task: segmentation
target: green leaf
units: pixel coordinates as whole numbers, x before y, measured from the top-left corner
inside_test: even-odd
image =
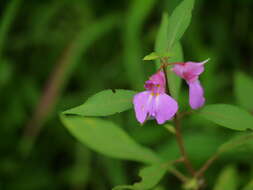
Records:
[[[155,48],[155,52],[161,53],[163,52],[167,52],[169,51],[173,56],[167,61],[170,63],[179,62],[183,62],[183,53],[182,48],[179,42],[179,38],[177,42],[173,42],[173,47],[172,45],[169,49],[169,43],[171,32],[172,30],[173,32],[173,26],[169,23],[168,14],[164,13],[162,17],[162,19],[158,32],[156,39]],[[178,95],[180,90],[181,82],[181,78],[177,76],[174,72],[171,71],[172,66],[168,66],[167,69],[167,74],[168,78],[167,80],[169,84],[169,89],[171,94],[173,98],[178,99]],[[160,69],[160,61],[156,61],[156,67]],[[183,3],[187,1],[188,0],[185,0]],[[170,19],[173,20],[173,18]],[[173,16],[174,12],[172,15]]]
[[[218,177],[218,178],[214,187],[214,190],[237,190],[238,184],[238,175],[235,167],[233,166],[229,166],[223,169]]]
[[[117,125],[109,121],[101,120],[103,119],[88,118],[80,116],[71,116],[61,115],[61,119],[63,123],[70,133],[79,140],[79,141],[95,151],[114,158],[139,161],[146,163],[156,163],[160,161],[156,154],[150,150],[138,144],[130,137]]]
[[[158,59],[161,57],[157,54],[159,53],[153,52],[149,54],[144,57],[143,60],[153,60]]]
[[[115,190],[129,189],[138,190],[146,190],[154,188],[159,182],[163,177],[168,169],[169,165],[167,164],[157,164],[155,165],[147,166],[140,171],[139,176],[141,177],[141,181],[133,184],[132,186],[128,185],[124,185],[118,186],[112,189]]]
[[[192,11],[194,4],[194,0],[185,0],[178,6],[177,6],[170,17],[168,25],[168,49],[170,50],[180,39],[183,35],[190,23],[191,19]]]
[[[235,95],[239,104],[239,105],[248,110],[253,111],[253,78],[241,72],[237,72],[235,75],[235,86],[234,91],[235,89]]]
[[[131,108],[132,108],[132,101],[133,97],[136,93],[136,92],[128,90],[115,90],[114,92],[111,90],[105,90],[98,93],[91,97],[83,104],[77,107],[68,110],[63,113],[66,114],[73,114],[85,116],[106,116],[122,112]]]
[[[160,59],[165,57],[169,57],[173,55],[170,53],[165,53],[167,52],[163,53],[161,53],[153,52],[149,54],[144,57],[143,60],[151,60]]]
[[[136,183],[133,185],[136,190],[142,190],[154,188],[159,182],[163,177],[168,169],[168,164],[157,164],[159,165],[154,165],[146,167],[140,171],[139,175],[142,179],[140,182]]]
[[[155,45],[155,48],[156,52],[166,52],[171,51],[173,46],[177,43],[178,43],[180,39],[183,35],[190,23],[191,19],[192,11],[194,4],[194,0],[184,0],[178,5],[169,18],[167,13],[164,13],[162,17],[162,21],[159,29]]]
[[[172,69],[172,66],[168,66],[167,69],[167,76],[168,76],[167,80],[169,84],[169,89],[171,94],[173,98],[178,99],[179,94],[181,85],[181,78],[176,75],[171,69]],[[183,55],[182,48],[180,43],[177,43],[172,47],[172,51],[173,57],[169,59],[169,63],[178,62],[183,62]]]
[[[159,53],[168,51],[168,15],[167,13],[163,13],[161,22],[156,39],[155,46],[155,52],[158,52]]]
[[[249,133],[251,134],[246,134],[237,136],[225,143],[220,146],[218,150],[218,153],[221,153],[236,149],[237,148],[244,146],[243,147],[245,148],[247,144],[252,144],[253,140],[253,133]]]
[[[251,114],[244,110],[238,107],[232,105],[224,104],[215,104],[213,105],[209,105],[205,106],[202,110],[200,110],[199,114],[206,119],[211,121],[221,126],[236,130],[242,131],[248,129],[253,129],[253,117]]]
[[[162,17],[161,25],[160,25],[156,39],[155,48],[155,52],[168,52],[168,16],[165,12]],[[181,83],[181,78],[177,76],[174,72],[171,71],[172,66],[168,66],[167,69],[167,76],[168,76],[167,80],[169,84],[169,89],[171,94],[173,98],[178,99]],[[169,63],[178,62],[183,62],[183,55],[182,48],[179,42],[177,42],[171,49],[169,53],[173,55],[168,61]],[[156,65],[157,69],[161,67],[160,62],[161,61],[157,60]]]

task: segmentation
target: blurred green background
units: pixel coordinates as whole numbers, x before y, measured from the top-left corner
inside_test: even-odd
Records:
[[[59,121],[58,113],[67,109],[81,104],[90,96],[102,90],[119,88],[143,91],[143,82],[156,70],[153,62],[144,63],[141,58],[153,51],[154,43],[162,14],[165,10],[170,14],[180,0],[75,0],[1,0],[0,5],[0,151],[0,189],[8,190],[83,189],[99,190],[110,189],[115,185],[130,184],[139,180],[137,173],[142,166],[134,162],[114,160],[96,153],[81,145],[72,137]],[[225,103],[236,104],[253,112],[253,98],[249,96],[249,104],[240,102],[235,92],[234,76],[240,72],[253,76],[253,0],[196,0],[192,21],[182,40],[185,60],[200,61],[211,58],[201,79],[205,88],[207,103]],[[186,146],[195,167],[200,167],[215,151],[217,147],[235,134],[232,130],[220,128],[195,116],[184,119],[183,128]],[[224,190],[242,189],[253,177],[253,145],[222,156],[207,172],[206,179],[208,183],[207,189],[212,189],[219,181],[219,175],[227,175],[232,184]],[[118,123],[137,141],[152,148],[167,159],[172,160],[178,158],[179,154],[174,137],[161,127],[156,127],[152,120],[142,128],[135,119],[133,110],[108,118]],[[180,189],[180,182],[169,173],[162,182],[160,189]],[[187,89],[184,85],[178,102],[185,109],[189,109]]]

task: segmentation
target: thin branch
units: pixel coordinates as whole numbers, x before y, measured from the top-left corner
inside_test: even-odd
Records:
[[[196,172],[195,177],[198,178],[202,177],[207,169],[208,169],[215,160],[217,160],[218,156],[219,158],[219,154],[218,152],[216,153],[208,159],[202,167]]]
[[[183,139],[181,134],[180,125],[180,121],[177,115],[176,114],[174,119],[176,134],[176,138],[181,154],[182,155],[184,159],[184,163],[190,174],[193,176],[195,175],[195,171],[189,159],[188,160],[188,156],[184,146]]]
[[[171,167],[168,169],[168,170],[182,182],[184,183],[188,182],[189,179],[179,171],[175,168]]]
[[[174,167],[173,166],[174,164],[179,163],[184,161],[184,159],[185,158],[181,157],[177,159],[172,161],[170,161],[165,165],[169,166],[168,169],[168,171],[174,175],[176,177],[182,182],[185,183],[189,181],[189,178],[183,174],[178,170]]]
[[[173,161],[172,163],[174,164],[184,162],[184,158],[182,157],[180,157],[180,158]]]
[[[176,114],[174,119],[176,135],[176,139],[179,146],[180,151],[183,158],[183,161],[187,169],[192,176],[196,175],[195,174],[195,171],[192,166],[191,162],[189,161],[188,156],[185,150],[183,140],[180,129],[180,119],[178,115]],[[166,90],[169,95],[170,95],[169,87],[167,79],[168,79],[167,73],[166,70],[166,64],[168,64],[168,60],[166,59],[162,59],[162,67],[166,80]]]

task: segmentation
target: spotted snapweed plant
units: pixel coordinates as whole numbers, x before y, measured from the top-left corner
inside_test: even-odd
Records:
[[[138,92],[128,89],[104,90],[94,95],[81,105],[63,112],[60,116],[62,122],[73,136],[92,150],[110,157],[118,159],[137,161],[146,165],[140,172],[141,181],[130,185],[123,185],[115,187],[114,189],[128,189],[143,190],[155,188],[159,183],[166,173],[172,174],[180,180],[184,189],[200,190],[205,188],[206,184],[204,175],[208,170],[223,153],[245,144],[253,139],[253,116],[248,112],[234,105],[222,104],[208,104],[208,99],[205,98],[204,90],[205,86],[202,86],[200,76],[206,68],[206,64],[212,64],[210,59],[200,62],[184,61],[180,41],[191,20],[191,15],[193,8],[194,0],[183,0],[169,17],[165,12],[162,17],[162,21],[157,34],[154,51],[143,58],[151,62],[157,70],[153,73],[149,73],[149,78],[143,85],[145,89],[137,89]],[[210,158],[206,160],[201,167],[194,167],[185,147],[184,136],[181,131],[187,127],[185,123],[181,124],[186,115],[193,115],[201,117],[212,122],[218,126],[227,128],[237,131],[243,131],[248,130],[245,134],[241,134],[236,138],[226,142],[217,149]],[[149,124],[164,127],[170,131],[175,137],[181,156],[174,160],[164,158],[153,150],[138,143],[132,138],[119,126],[115,123],[105,118],[98,118],[116,114],[130,109],[134,110],[129,117],[135,117],[139,124],[136,121],[136,125],[143,126],[141,130],[146,131],[145,125]],[[188,95],[184,96],[184,91],[180,91],[181,81],[185,81],[189,89]],[[183,107],[183,102],[189,102],[189,105]],[[178,168],[178,164],[182,164],[184,168]],[[165,189],[174,189],[172,186]],[[153,119],[157,121],[149,121]],[[199,144],[196,146],[203,146]]]

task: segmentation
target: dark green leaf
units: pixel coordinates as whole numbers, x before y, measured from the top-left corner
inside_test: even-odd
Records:
[[[90,98],[83,104],[77,107],[68,110],[63,113],[66,114],[73,114],[85,116],[106,116],[121,112],[122,112],[131,108],[132,108],[132,101],[133,97],[136,92],[128,90],[115,90],[114,92],[111,90],[105,90],[96,94]]]
[[[253,117],[251,114],[244,110],[238,107],[232,105],[224,104],[216,104],[212,105],[208,105],[203,108],[199,113],[200,115],[206,119],[211,121],[221,126],[229,128],[234,130],[238,130],[240,131],[248,129],[253,129]]]
[[[155,163],[160,161],[156,154],[150,150],[138,144],[123,131],[120,127],[115,124],[111,122],[100,119],[91,118],[87,118],[80,116],[71,116],[61,115],[61,119],[66,128],[70,131],[69,132],[81,142],[90,148],[98,152],[108,156],[120,159],[133,160],[142,162],[147,163]]]

